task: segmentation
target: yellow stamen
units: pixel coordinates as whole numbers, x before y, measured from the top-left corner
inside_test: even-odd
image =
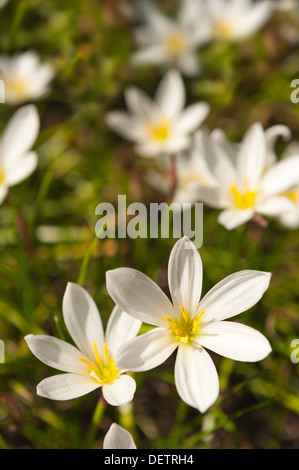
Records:
[[[15,93],[21,97],[26,96],[27,92],[27,84],[25,80],[19,77],[13,77],[5,81],[5,90],[11,93]]]
[[[253,191],[247,190],[243,193],[242,194],[236,186],[232,186],[231,189],[235,204],[239,209],[247,209],[254,206],[255,204],[256,199],[257,195],[257,191]]]
[[[299,204],[299,188],[297,189],[296,189],[289,191],[284,194],[284,196],[288,198],[293,202],[296,204]]]
[[[165,44],[168,51],[171,55],[175,56],[179,55],[183,52],[186,47],[186,38],[179,32],[172,32],[166,39]]]
[[[4,180],[4,174],[2,170],[0,168],[0,185]]]
[[[121,371],[121,370],[115,367],[115,359],[109,357],[108,348],[107,343],[104,344],[104,356],[105,362],[101,359],[96,343],[92,343],[94,351],[95,359],[95,363],[92,363],[91,361],[81,358],[78,360],[84,363],[89,367],[86,371],[89,375],[102,385],[113,382],[117,378]]]
[[[167,329],[173,331],[175,335],[174,337],[175,341],[177,341],[183,344],[186,344],[192,341],[193,337],[199,335],[199,327],[201,324],[200,318],[204,313],[204,311],[200,312],[194,319],[190,318],[186,310],[183,306],[179,306],[182,313],[182,318],[177,321],[172,319],[168,317],[164,317],[170,324]]]
[[[233,31],[233,27],[231,23],[227,21],[221,20],[215,23],[214,22],[213,28],[216,35],[226,39],[230,37]]]
[[[162,120],[156,124],[149,124],[148,127],[149,133],[151,138],[155,140],[163,141],[168,139],[170,134],[170,127],[169,122],[165,120]]]
[[[97,346],[94,342],[93,344],[94,350],[96,361],[99,365],[102,365],[102,361],[98,352]]]
[[[108,364],[109,361],[109,357],[107,343],[105,343],[104,346],[104,351],[105,359]]]

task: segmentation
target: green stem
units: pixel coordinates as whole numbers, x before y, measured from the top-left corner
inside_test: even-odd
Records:
[[[100,427],[102,419],[103,418],[106,407],[106,403],[102,397],[100,397],[95,408],[91,421],[91,424],[87,435],[86,442],[86,447],[90,449],[91,445],[95,439],[97,433]]]

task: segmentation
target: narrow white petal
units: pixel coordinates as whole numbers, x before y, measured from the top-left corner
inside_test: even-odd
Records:
[[[136,449],[135,443],[131,435],[127,430],[115,423],[113,423],[110,427],[109,431],[107,432],[103,442],[103,449]]]
[[[178,344],[174,339],[172,332],[163,328],[155,328],[152,330],[139,336],[123,345],[120,349],[118,357],[116,361],[116,366],[120,368],[138,372],[152,369],[163,363],[174,351],[177,348]]]
[[[177,128],[178,132],[189,133],[193,132],[198,129],[208,115],[210,108],[207,103],[195,103],[184,110],[181,115],[177,123]]]
[[[172,118],[176,117],[182,110],[185,103],[185,90],[183,81],[181,76],[178,71],[174,70],[170,70],[163,78],[158,86],[157,91],[155,97],[158,104],[167,117]]]
[[[186,237],[182,237],[174,246],[171,252],[168,265],[168,277],[169,287],[175,309],[179,314],[180,310],[180,305],[184,307],[189,315],[193,316],[196,312],[197,307],[200,299],[202,287],[202,263],[200,255],[194,244]]]
[[[285,213],[294,209],[294,205],[292,201],[287,197],[281,197],[277,196],[277,197],[273,196],[275,197],[270,197],[268,200],[263,203],[259,204],[257,207],[257,212],[266,216],[270,216],[274,217],[279,216]]]
[[[129,402],[133,399],[135,393],[136,387],[136,383],[134,379],[128,375],[122,374],[116,379],[112,383],[104,384],[102,390],[103,396],[108,403],[113,406],[119,406]]]
[[[82,358],[82,353],[76,348],[70,344],[57,338],[45,335],[27,335],[25,338],[28,346],[33,354],[40,360],[49,366],[65,372],[80,373],[84,373],[87,367],[79,358]]]
[[[11,161],[7,158],[3,163],[3,169],[5,176],[5,183],[9,186],[13,186],[19,183],[24,180],[33,173],[37,166],[38,162],[38,158],[36,152],[28,152],[30,153],[23,154]]]
[[[259,184],[266,164],[267,148],[265,134],[260,123],[256,123],[251,126],[246,133],[241,144],[237,162],[238,172],[243,184],[249,188],[246,188],[255,190]]]
[[[202,333],[198,338],[197,342],[201,345],[214,352],[228,358],[239,361],[254,362],[264,359],[271,351],[271,347],[266,337],[256,330],[248,326],[238,323],[226,321],[212,322],[202,329]]]
[[[157,112],[157,106],[140,88],[130,86],[125,91],[125,100],[128,108],[131,112],[137,116],[142,117],[151,118],[153,117],[153,113]]]
[[[289,190],[298,183],[299,179],[299,156],[298,154],[295,156],[291,156],[284,159],[273,165],[268,171],[263,178],[260,189],[261,194],[265,197],[268,196],[278,195]]]
[[[164,317],[173,315],[173,307],[170,301],[157,284],[144,274],[132,268],[119,268],[106,273],[107,285],[107,289],[109,294],[116,304],[124,311],[143,322],[157,326],[165,327],[167,323]]]
[[[92,360],[94,359],[94,351],[93,344],[94,342],[97,346],[100,356],[103,352],[104,338],[102,322],[97,307],[89,293],[82,287],[73,283],[68,283],[63,299],[63,314],[65,323],[72,338],[79,349],[81,351]]]
[[[0,204],[2,204],[2,203],[6,197],[8,192],[8,187],[4,185],[0,185]]]
[[[105,119],[106,125],[112,129],[112,130],[116,132],[121,136],[129,140],[133,141],[137,139],[139,135],[138,129],[137,129],[134,121],[132,117],[128,114],[124,112],[120,111],[114,111],[106,114]]]
[[[40,122],[37,110],[34,105],[28,105],[20,108],[15,113],[6,126],[4,130],[1,142],[1,157],[3,161],[8,160],[11,162],[17,157],[29,151],[37,138],[40,126]]]
[[[113,357],[116,357],[119,348],[126,342],[136,337],[140,329],[142,322],[139,320],[134,318],[126,313],[119,307],[115,306],[109,318],[106,331],[105,338],[105,342],[107,343],[109,351]]]
[[[228,230],[232,230],[242,225],[250,220],[251,220],[254,215],[255,211],[252,209],[228,209],[220,213],[218,218],[218,222],[222,225]]]
[[[247,310],[255,305],[260,300],[267,289],[268,289],[271,277],[271,273],[249,270],[235,273],[227,277],[214,286],[205,296],[199,304],[198,311],[206,311],[202,318],[203,322],[207,323],[211,321],[220,321],[237,315]]]
[[[37,385],[37,394],[42,397],[54,400],[68,400],[80,397],[100,387],[99,383],[88,376],[88,374],[84,375],[70,373],[66,373],[53,376],[45,379]]]
[[[175,366],[175,381],[177,390],[182,400],[190,406],[196,408],[203,413],[216,401],[219,393],[219,384],[218,375],[214,364],[209,354],[201,346],[179,346]]]

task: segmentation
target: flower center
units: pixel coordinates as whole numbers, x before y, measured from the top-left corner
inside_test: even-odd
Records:
[[[17,77],[12,77],[12,78],[6,81],[5,82],[5,89],[10,93],[14,93],[21,97],[22,97],[26,96],[27,92],[27,84],[25,80],[21,78]]]
[[[248,190],[243,193],[242,194],[236,186],[232,186],[231,188],[231,192],[232,192],[235,204],[239,209],[247,209],[254,206],[256,201],[257,193],[256,191],[250,191]]]
[[[165,120],[161,120],[158,124],[149,124],[149,131],[151,138],[155,140],[164,141],[168,139],[170,134],[170,127],[169,122]]]
[[[219,21],[214,23],[213,28],[216,35],[223,38],[228,38],[231,36],[233,29],[233,27],[231,23],[227,21],[223,20],[219,20]]]
[[[171,55],[176,56],[181,54],[186,47],[186,39],[182,33],[178,32],[172,32],[166,39],[165,43],[168,51]]]
[[[295,189],[285,193],[284,196],[288,198],[293,202],[296,204],[299,204],[299,188],[298,188],[296,189]]]
[[[95,364],[89,361],[82,358],[78,359],[84,363],[90,368],[86,370],[86,374],[87,373],[102,385],[113,382],[118,376],[121,370],[115,367],[115,361],[113,358],[109,358],[107,343],[104,344],[104,362],[100,356],[97,347],[95,343],[93,343],[94,350],[95,356]]]
[[[1,169],[0,167],[0,185],[4,180],[4,174],[2,170]]]
[[[164,317],[171,325],[166,329],[172,330],[174,334],[175,340],[183,344],[187,344],[191,341],[194,336],[198,335],[199,331],[199,327],[201,323],[200,319],[204,312],[204,310],[198,314],[195,319],[190,318],[183,306],[179,306],[182,313],[182,317],[179,321],[175,321],[168,317]]]

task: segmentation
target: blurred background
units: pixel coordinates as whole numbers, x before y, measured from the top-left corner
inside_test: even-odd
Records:
[[[298,230],[288,230],[272,220],[266,230],[252,222],[230,233],[217,223],[217,211],[204,207],[203,245],[200,250],[204,268],[204,293],[227,275],[242,269],[256,269],[273,272],[271,286],[257,306],[236,319],[257,329],[267,336],[273,348],[272,354],[261,363],[245,364],[213,356],[219,373],[221,392],[216,404],[203,416],[180,400],[174,386],[172,358],[155,370],[135,375],[138,390],[131,405],[121,408],[108,407],[100,423],[92,426],[93,412],[99,398],[98,392],[67,402],[52,402],[36,395],[36,385],[43,379],[56,373],[33,356],[24,340],[24,335],[44,333],[70,340],[61,315],[62,298],[68,281],[81,283],[90,292],[98,306],[105,325],[113,306],[105,287],[105,271],[123,266],[132,266],[152,277],[167,293],[167,261],[174,239],[99,239],[95,237],[96,207],[101,201],[116,204],[119,193],[127,195],[127,202],[162,202],[166,196],[149,185],[144,175],[156,165],[153,160],[144,159],[135,154],[132,145],[107,128],[103,119],[108,111],[125,108],[123,93],[128,85],[137,85],[152,97],[164,70],[148,65],[134,67],[131,58],[136,49],[133,30],[142,20],[138,13],[138,1],[100,0],[10,0],[0,11],[0,53],[11,55],[32,49],[56,70],[48,96],[35,102],[41,119],[41,130],[34,147],[38,154],[38,168],[29,178],[13,188],[0,208],[0,338],[5,342],[5,363],[0,365],[0,448],[101,448],[104,435],[114,420],[132,432],[138,448],[299,448],[299,365],[291,361],[291,341],[299,337],[299,257]],[[187,102],[207,101],[212,109],[205,123],[208,129],[222,128],[232,141],[239,141],[251,123],[258,121],[266,128],[276,124],[288,125],[293,133],[292,141],[299,141],[299,105],[291,102],[291,81],[299,77],[299,17],[284,11],[275,11],[267,24],[250,38],[239,43],[220,42],[206,44],[198,52],[204,70],[198,77],[186,78]],[[0,125],[2,130],[18,106],[0,103]],[[157,1],[157,5],[167,16],[175,13],[179,1]],[[281,138],[277,144],[277,154],[281,155],[287,144]]]

